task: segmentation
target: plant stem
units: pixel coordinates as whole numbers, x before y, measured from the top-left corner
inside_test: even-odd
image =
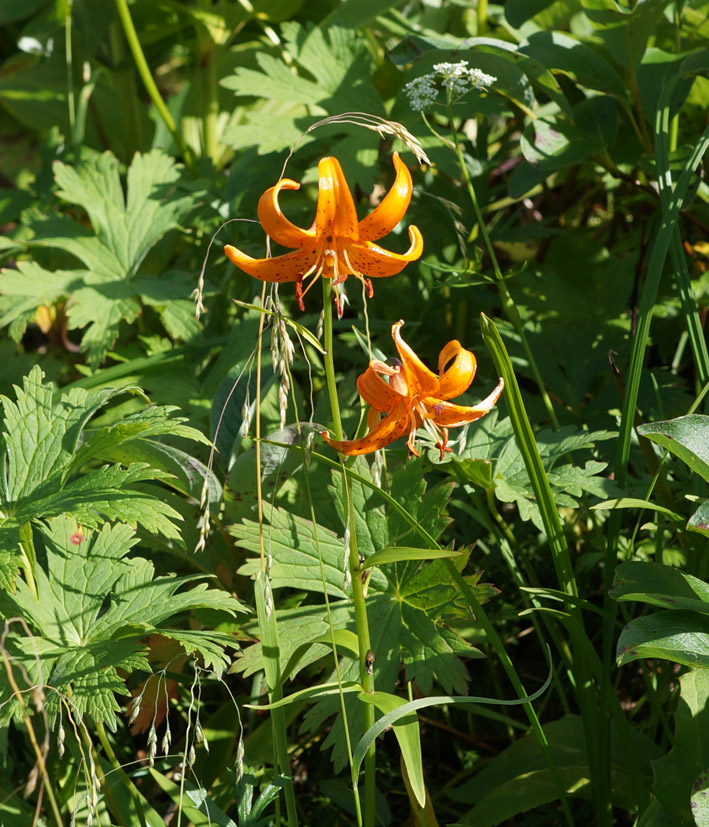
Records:
[[[476,18],[477,28],[476,35],[479,37],[485,36],[487,29],[487,0],[477,0]]]
[[[132,152],[143,150],[143,139],[141,117],[138,95],[133,71],[123,63],[125,54],[125,38],[123,30],[117,22],[113,21],[109,28],[109,39],[113,65],[111,76],[120,100],[121,114],[127,122],[128,151],[125,160],[129,162]]]
[[[325,351],[324,359],[328,392],[332,415],[333,432],[337,441],[343,440],[343,433],[341,421],[341,416],[337,391],[333,351],[333,333],[332,304],[330,294],[331,280],[323,278],[323,344]]]
[[[67,82],[67,96],[69,127],[70,137],[72,145],[75,145],[76,132],[75,97],[74,89],[73,66],[72,29],[72,22],[73,0],[68,0],[65,25],[65,44],[66,60]]]
[[[36,572],[36,552],[34,547],[32,527],[31,522],[28,521],[20,527],[20,546],[26,583],[37,600],[39,600],[38,589],[36,583],[35,570]]]
[[[366,609],[366,603],[356,535],[352,490],[347,474],[343,472],[343,483],[346,494],[347,520],[350,537],[348,555],[348,564],[351,581],[356,630],[359,644],[360,666],[360,681],[365,692],[372,693],[374,689],[373,671],[368,668],[367,656],[371,649],[371,644]],[[324,359],[328,391],[331,407],[334,434],[337,440],[343,440],[343,434],[334,363],[333,341],[332,304],[330,295],[331,280],[323,278],[324,323],[323,328]],[[375,742],[371,744],[365,756],[365,788],[364,821],[365,827],[373,827],[375,822],[376,768]],[[375,708],[373,704],[362,703],[365,732],[375,724]],[[345,463],[342,456],[340,460],[344,471]]]
[[[493,247],[477,198],[474,186],[465,162],[450,102],[448,102],[448,113],[452,138],[452,142],[463,177],[469,194],[484,243],[491,261],[503,310],[519,336],[527,360],[538,387],[554,430],[559,430],[559,424],[550,399],[525,334],[521,318],[508,289]]]
[[[39,743],[27,709],[23,694],[15,680],[10,661],[4,648],[0,648],[0,658],[3,662],[9,683],[14,697],[20,707],[23,721],[35,755],[47,797],[50,803],[50,808],[57,827],[63,827],[63,822],[44,759],[45,755]]]
[[[260,420],[262,341],[266,315],[261,312],[259,320],[256,360],[256,397],[255,430],[256,480],[261,572],[255,588],[265,590],[268,578],[264,539],[263,499],[261,469],[261,424]],[[283,709],[279,707],[270,711],[270,717],[276,762],[282,774],[288,778],[288,783],[283,790],[289,827],[297,825],[297,810],[289,762],[285,714]],[[275,609],[271,619],[265,607],[265,596],[262,607],[257,594],[257,611],[260,636],[263,645],[267,635],[271,635],[277,651],[277,624]],[[269,703],[276,703],[284,697],[282,692],[279,655],[277,655],[276,673],[271,675],[269,669],[265,668],[269,699]],[[262,285],[261,306],[265,306],[266,282]],[[272,619],[272,627],[267,626]]]
[[[141,795],[133,782],[120,764],[110,744],[102,721],[96,720],[96,729],[98,736],[109,762],[121,779],[124,785],[128,790],[134,803],[138,818],[142,827],[146,827],[146,822],[145,817],[140,799]]]
[[[187,166],[192,169],[194,165],[193,154],[186,144],[162,98],[150,71],[135,28],[126,0],[116,0],[117,9],[125,34],[139,73],[146,90],[157,111],[173,138]]]
[[[219,148],[217,138],[217,124],[219,111],[218,92],[217,57],[218,50],[205,28],[197,25],[197,32],[199,47],[200,76],[202,91],[202,118],[203,140],[202,151],[203,157],[209,158],[216,167],[219,153]]]

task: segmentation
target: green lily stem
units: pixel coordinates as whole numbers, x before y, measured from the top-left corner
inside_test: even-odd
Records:
[[[139,74],[147,92],[157,111],[174,140],[187,166],[192,169],[194,165],[193,154],[185,142],[163,100],[152,76],[139,40],[126,0],[115,0],[120,19]]]
[[[355,524],[351,485],[345,472],[343,478],[347,499],[347,518],[350,536],[348,559],[348,564],[352,588],[352,595],[359,648],[360,672],[360,681],[365,692],[374,693],[374,679],[372,671],[368,666],[367,656],[371,649],[370,635],[368,625],[363,577],[364,573],[360,566]],[[323,278],[323,312],[324,316],[323,337],[325,370],[332,415],[334,436],[338,440],[343,440],[343,434],[334,363],[332,306],[331,295],[331,280]],[[375,820],[376,770],[375,742],[373,742],[366,754],[364,762],[365,787],[364,816],[365,827],[374,827]],[[375,724],[375,708],[373,704],[362,703],[365,732]],[[344,470],[345,466],[344,459],[340,458]]]
[[[135,785],[122,767],[115,754],[108,739],[103,722],[97,719],[96,724],[96,730],[103,749],[111,765],[120,778],[125,788],[127,788],[132,798],[141,827],[146,827],[146,821],[141,802],[141,795]],[[102,787],[105,791],[105,784],[102,783]],[[104,777],[102,773],[101,782]],[[114,816],[119,815],[114,812]]]
[[[510,294],[496,256],[477,198],[474,186],[465,162],[450,102],[447,106],[452,138],[452,144],[469,194],[484,243],[491,261],[503,310],[519,336],[525,355],[538,387],[554,430],[559,430],[559,423],[527,339],[520,315]]]
[[[337,391],[333,349],[333,329],[331,293],[331,280],[323,278],[323,344],[325,351],[324,359],[328,392],[331,409],[334,435],[337,441],[343,440],[343,433],[341,421],[341,416]]]

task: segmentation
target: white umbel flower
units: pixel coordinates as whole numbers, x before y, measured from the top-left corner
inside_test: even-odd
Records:
[[[477,68],[468,68],[468,61],[463,60],[456,63],[444,62],[433,65],[433,72],[414,79],[404,86],[404,91],[409,101],[410,106],[416,111],[421,111],[433,105],[437,100],[440,89],[446,89],[450,98],[456,98],[463,95],[472,88],[480,90],[486,90],[496,82],[496,77],[489,75]]]

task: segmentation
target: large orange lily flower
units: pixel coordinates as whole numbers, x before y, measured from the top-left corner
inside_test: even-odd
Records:
[[[390,191],[367,217],[358,222],[354,202],[339,162],[333,156],[321,159],[318,166],[319,188],[315,220],[308,230],[301,229],[287,219],[280,208],[279,197],[282,190],[298,190],[301,184],[285,177],[261,196],[258,207],[259,220],[269,237],[285,247],[295,248],[295,252],[264,259],[252,258],[231,245],[225,246],[225,254],[238,267],[251,276],[270,282],[295,282],[298,307],[303,310],[303,280],[312,276],[311,286],[319,276],[333,280],[334,286],[343,283],[350,274],[363,281],[371,297],[372,291],[371,279],[396,275],[410,262],[419,258],[423,248],[422,235],[416,226],[409,226],[410,248],[405,254],[391,253],[373,242],[390,233],[403,217],[411,200],[412,184],[410,172],[395,151],[393,159],[397,177]],[[342,315],[340,296],[336,294],[338,316]]]
[[[332,440],[326,430],[320,433],[334,449],[347,455],[359,455],[369,453],[388,445],[408,433],[407,445],[411,454],[420,456],[415,444],[416,430],[422,426],[434,437],[442,459],[448,448],[448,429],[472,422],[482,417],[492,409],[504,389],[504,379],[500,380],[494,391],[475,407],[469,407],[452,404],[449,400],[465,392],[473,380],[476,370],[476,359],[473,353],[463,348],[457,340],[450,341],[440,352],[438,363],[439,372],[438,377],[425,366],[414,352],[401,338],[400,329],[405,322],[399,321],[392,326],[392,333],[400,358],[393,367],[373,359],[366,371],[358,378],[357,387],[361,396],[370,406],[368,417],[369,433],[361,439],[342,441]]]

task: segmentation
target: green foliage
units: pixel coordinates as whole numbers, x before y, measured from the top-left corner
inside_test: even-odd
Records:
[[[67,314],[70,328],[84,329],[81,345],[91,366],[100,364],[115,341],[122,321],[133,323],[142,311],[140,302],[157,308],[167,332],[177,339],[190,340],[200,332],[187,296],[191,286],[191,275],[176,271],[164,273],[160,278],[140,269],[148,253],[165,234],[176,228],[195,204],[196,194],[180,191],[180,171],[171,158],[159,150],[144,155],[136,154],[127,174],[127,192],[125,196],[120,181],[118,159],[108,151],[100,155],[92,154],[75,167],[55,161],[54,174],[60,199],[85,209],[91,224],[91,230],[65,215],[39,216],[33,224],[32,247],[60,249],[82,262],[87,269],[51,271],[32,261],[20,262],[16,272],[2,271],[0,284],[1,304],[0,326],[18,321],[12,331],[16,338],[21,337],[26,323],[40,305],[51,305],[62,300],[68,300]]]
[[[0,443],[0,533],[3,588],[11,588],[21,560],[33,567],[27,542],[31,543],[31,522],[70,512],[85,526],[94,527],[106,520],[119,520],[140,526],[180,544],[180,535],[174,523],[181,515],[161,500],[155,487],[135,487],[138,482],[162,480],[171,476],[149,462],[130,462],[126,466],[106,465],[78,474],[88,461],[100,459],[104,452],[130,441],[163,434],[172,434],[193,439],[203,439],[199,433],[170,416],[174,409],[160,408],[150,409],[93,432],[85,430],[89,419],[117,393],[111,389],[89,392],[79,388],[69,391],[54,402],[51,388],[43,383],[41,370],[36,366],[16,391],[16,403],[3,396],[3,428]],[[24,558],[19,549],[19,542],[25,543]]]
[[[0,613],[12,626],[4,642],[15,669],[19,666],[30,685],[51,686],[51,691],[46,690],[48,708],[56,715],[61,705],[69,705],[72,717],[86,714],[115,728],[120,707],[114,695],[127,695],[124,674],[150,670],[145,655],[144,638],[153,633],[178,641],[187,653],[202,656],[206,666],[220,674],[229,662],[223,648],[233,643],[228,636],[205,630],[173,630],[162,625],[182,612],[208,607],[233,614],[244,610],[241,604],[225,592],[210,589],[202,582],[185,591],[180,588],[195,581],[195,577],[155,576],[154,566],[144,558],[127,556],[138,539],[128,525],[103,526],[98,532],[85,531],[72,517],[57,517],[39,530],[47,565],[35,568],[35,589],[18,578],[14,594],[6,590],[0,597]],[[6,715],[17,706],[6,704],[13,691],[5,676],[0,692]]]
[[[558,797],[553,776],[538,744],[531,734],[527,734],[493,759],[486,768],[454,791],[451,796],[457,801],[473,805],[458,823],[494,827],[519,814],[529,811],[530,807],[553,801]],[[587,749],[582,720],[574,715],[568,715],[545,726],[545,732],[568,795],[581,798],[590,798],[590,786],[587,772],[588,762]],[[633,792],[623,748],[614,731],[612,749],[612,788],[615,805],[629,810],[633,809]],[[659,756],[660,750],[650,739],[641,737],[638,732],[634,748],[641,751],[648,773],[650,760]]]
[[[701,741],[709,647],[707,343],[709,188],[700,173],[708,146],[707,0],[506,0],[505,4],[333,0],[0,2],[0,361],[0,615],[0,822],[10,825],[92,822],[157,827],[166,811],[195,824],[346,823],[598,824],[635,820],[641,826],[706,823],[706,762]],[[334,154],[342,164],[360,219],[375,207],[392,182],[391,150],[398,149],[413,178],[413,198],[390,249],[405,249],[406,226],[417,224],[425,239],[424,255],[394,278],[378,278],[370,300],[350,276],[343,318],[321,334],[319,290],[308,290],[301,315],[291,284],[263,285],[228,264],[220,249],[228,240],[254,256],[279,255],[256,222],[260,197],[284,175],[301,188],[280,194],[285,216],[306,228],[315,214],[318,158]],[[393,355],[389,332],[396,319],[406,320],[407,340],[428,366],[453,339],[476,352],[479,376],[457,403],[473,405],[504,376],[505,394],[487,417],[449,433],[451,453],[442,458],[423,422],[416,438],[422,458],[407,457],[402,439],[374,458],[336,459],[319,434],[334,424],[325,385],[338,397],[347,434],[361,436],[368,424],[355,384],[370,359]],[[411,80],[433,89],[421,112],[412,106]],[[131,727],[119,714],[130,694],[144,706]],[[466,81],[470,69],[495,76],[483,89]],[[416,167],[411,133],[432,159]],[[257,609],[252,623],[233,618],[248,603]]]

